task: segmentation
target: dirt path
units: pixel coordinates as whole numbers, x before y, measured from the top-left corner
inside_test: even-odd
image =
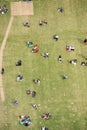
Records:
[[[9,32],[13,21],[14,16],[17,15],[17,16],[20,15],[33,15],[33,2],[11,2],[11,13],[12,15],[9,22],[5,35],[3,40],[2,45],[0,49],[0,71],[1,71],[2,67],[3,56],[3,52],[5,47]],[[3,88],[3,84],[2,77],[1,73],[0,74],[0,97],[2,101],[5,101],[5,97]]]
[[[2,69],[2,65],[3,57],[3,53],[6,43],[10,29],[13,21],[13,16],[11,16],[7,29],[3,40],[2,45],[0,49],[0,71]],[[0,97],[2,101],[5,101],[5,97],[3,87],[3,85],[2,76],[0,72]]]

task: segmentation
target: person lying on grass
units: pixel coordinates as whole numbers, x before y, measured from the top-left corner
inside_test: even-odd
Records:
[[[48,23],[46,19],[42,20],[40,20],[39,23],[40,27],[41,26]]]
[[[39,48],[37,44],[33,46],[35,47],[32,49],[32,53],[38,53],[39,52]]]
[[[47,52],[40,55],[44,57],[44,58],[48,58],[49,57],[49,53]]]
[[[46,113],[41,116],[42,118],[47,120],[50,119],[51,115],[52,114]]]
[[[74,51],[75,49],[73,46],[69,45],[66,46],[66,51]]]
[[[72,59],[74,60],[70,60],[69,63],[75,65],[77,64],[77,59]]]

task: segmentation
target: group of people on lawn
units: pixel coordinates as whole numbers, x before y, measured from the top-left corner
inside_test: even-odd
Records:
[[[2,5],[4,6],[0,6],[0,14],[6,14],[8,11],[7,7],[5,6],[7,5]]]
[[[29,41],[28,40],[27,45],[28,47],[33,49],[30,51],[33,53],[38,53],[39,51],[39,47],[36,43],[34,46],[33,42]],[[74,46],[70,45],[66,45],[66,50],[67,52],[74,51],[75,50]],[[50,119],[51,115],[50,113],[44,113],[46,114],[42,114],[41,117],[46,120]],[[26,93],[28,95],[32,94],[32,97],[35,97],[36,96],[36,92],[35,91],[27,90]],[[47,20],[43,20],[39,22],[39,26],[41,26],[48,23]],[[70,64],[76,65],[77,63],[77,59],[76,58],[74,59],[69,61]],[[47,58],[49,57],[49,53],[47,52],[45,52],[41,54],[42,57]],[[40,79],[33,79],[33,82],[36,84],[40,85]],[[54,36],[53,34],[53,39],[56,41],[58,41],[59,37],[56,33]],[[62,57],[60,54],[58,57],[58,60],[61,64],[63,62]],[[20,80],[23,79],[23,76],[19,75],[18,75],[17,80],[18,82],[20,78]],[[37,109],[37,104],[32,104],[32,106],[36,111]],[[43,126],[41,129],[42,130],[47,130],[49,129]],[[67,79],[68,76],[64,74],[63,77],[63,79]],[[16,65],[16,66],[19,65],[20,67],[21,63],[21,59]],[[83,62],[81,62],[81,65],[85,65],[86,67],[87,63]],[[61,8],[59,8],[58,11],[61,12],[64,10]],[[27,26],[30,27],[28,23],[27,23],[23,26]],[[87,42],[86,38],[84,41],[85,44]]]
[[[32,124],[30,117],[31,116],[26,116],[20,115],[19,118],[19,123],[20,125],[29,126]],[[36,95],[36,91],[34,91],[36,90],[32,91],[29,89],[27,90],[26,91],[27,96],[28,95],[32,95],[33,99]],[[41,119],[42,118],[46,120],[50,119],[51,115],[52,114],[46,113],[45,113],[41,115]],[[40,80],[38,77],[37,79],[33,79],[33,83],[39,86],[40,86],[41,81]],[[21,75],[18,75],[16,81],[17,79],[17,83],[18,82],[23,80],[23,75],[19,74]],[[18,60],[15,65],[17,66],[21,66],[22,64],[22,60]],[[32,104],[32,107],[35,109],[33,110],[37,110],[38,107],[37,104]],[[14,100],[13,103],[15,105],[19,104],[18,100]],[[43,130],[48,130],[48,128],[44,126],[40,128]],[[37,47],[37,46],[36,45],[36,47]]]
[[[20,125],[23,125],[28,126],[32,124],[32,122],[30,118],[30,116],[26,116],[20,115],[19,117],[19,121]],[[33,48],[31,50],[32,53],[38,53],[39,51],[39,47],[36,43],[34,46],[33,42],[29,41],[28,40],[27,45],[29,48]],[[35,90],[31,91],[29,88],[27,91],[26,89],[26,94],[28,95],[32,95],[33,99],[36,95],[36,91]],[[41,118],[47,120],[51,118],[51,114],[49,113],[45,113],[41,115]],[[70,45],[67,45],[66,47],[66,51],[68,52],[73,51],[75,50],[74,46]],[[5,6],[1,6],[3,7],[0,7],[0,13],[4,14],[5,13],[8,11],[6,7]],[[42,20],[39,21],[39,26],[47,25],[48,23],[46,19]],[[23,75],[19,74],[18,74],[16,78],[16,81],[19,82],[23,80]],[[33,79],[33,83],[38,85],[39,87],[41,82],[39,78],[38,77],[37,79]],[[48,51],[41,54],[42,57],[47,58],[49,57],[49,55]],[[72,64],[76,65],[77,64],[77,60],[76,58],[74,59],[69,61],[70,64]],[[53,39],[56,41],[58,41],[59,37],[56,33],[54,36],[53,34]],[[63,61],[62,57],[60,54],[58,57],[58,60],[61,64]],[[22,65],[22,61],[20,60],[18,60],[16,64],[16,66],[20,66]],[[32,104],[32,107],[35,109],[33,110],[37,110],[38,107],[37,104]],[[30,27],[30,26],[29,22],[25,22],[23,25],[26,27]],[[82,61],[81,64],[81,65],[86,66],[87,66],[87,62]],[[61,12],[62,14],[63,9],[61,6],[59,9],[58,7],[58,12]],[[40,128],[42,129],[40,130],[48,130],[48,128],[44,126]],[[16,99],[14,102],[13,100],[13,104],[16,105],[19,103]],[[63,77],[63,79],[67,79],[67,75],[64,74]],[[3,67],[1,73],[4,74],[4,69]],[[86,40],[85,38],[84,43],[87,43],[87,39]]]

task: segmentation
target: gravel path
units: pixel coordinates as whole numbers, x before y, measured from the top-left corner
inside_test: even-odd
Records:
[[[6,45],[6,43],[10,29],[13,21],[13,16],[11,16],[7,29],[3,40],[2,43],[2,45],[0,49],[0,71],[2,69],[2,65],[3,57],[3,52]],[[5,101],[5,97],[3,87],[2,74],[0,72],[0,97],[2,101]]]

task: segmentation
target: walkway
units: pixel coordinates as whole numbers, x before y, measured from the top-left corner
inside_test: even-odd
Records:
[[[0,70],[1,72],[2,66],[3,56],[3,52],[6,45],[6,43],[10,29],[13,21],[13,16],[11,16],[7,29],[3,40],[2,45],[0,49]],[[3,87],[2,74],[0,73],[0,96],[2,101],[6,101],[5,100],[4,90]]]

